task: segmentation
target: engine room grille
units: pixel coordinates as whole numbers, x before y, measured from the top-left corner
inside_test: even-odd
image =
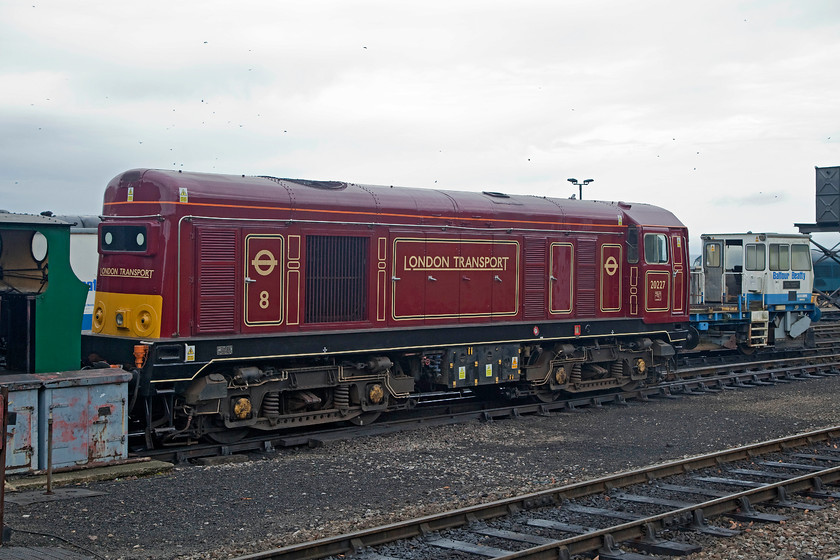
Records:
[[[545,240],[541,238],[537,239],[525,238],[525,283],[524,318],[544,318],[546,308],[545,299],[546,287],[546,249]]]
[[[578,244],[577,258],[578,270],[577,310],[577,318],[595,317],[596,303],[597,278],[596,271],[596,239],[588,237],[580,237]]]
[[[318,323],[360,321],[367,319],[367,299],[368,237],[321,236],[306,236],[305,302],[305,323]]]
[[[220,332],[233,332],[235,328],[235,294],[231,287],[235,285],[236,255],[236,231],[211,228],[197,228],[196,236],[198,248],[197,277],[197,322],[195,329],[197,333]]]

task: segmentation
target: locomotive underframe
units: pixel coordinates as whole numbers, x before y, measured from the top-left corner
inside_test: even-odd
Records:
[[[562,394],[601,391],[636,385],[654,377],[675,353],[674,346],[685,340],[686,331],[679,325],[659,328],[636,321],[593,321],[580,327],[585,336],[559,336],[574,327],[562,324],[522,324],[502,328],[468,327],[408,330],[395,332],[349,332],[293,337],[202,339],[141,343],[146,349],[142,363],[122,365],[135,371],[136,404],[130,417],[145,430],[146,444],[207,436],[223,443],[244,435],[249,430],[277,430],[343,421],[367,423],[384,411],[407,407],[423,393],[472,389],[510,399],[533,397],[549,402]],[[136,356],[135,344],[142,341],[100,337],[89,337],[86,350],[100,355]],[[500,341],[487,341],[488,336],[494,336]],[[227,356],[213,356],[222,350]]]

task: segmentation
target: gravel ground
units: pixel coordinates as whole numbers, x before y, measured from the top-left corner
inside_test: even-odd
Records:
[[[718,394],[586,410],[550,416],[420,429],[411,432],[336,443],[317,449],[299,448],[252,456],[249,462],[210,466],[182,466],[159,476],[87,484],[87,488],[107,492],[102,496],[24,506],[6,504],[5,520],[14,530],[12,546],[70,546],[55,539],[21,532],[28,531],[55,535],[84,547],[88,554],[110,559],[176,558],[181,560],[218,559],[400,520],[606,474],[838,424],[837,403],[840,377],[802,381],[793,384],[723,392]],[[723,541],[706,540],[704,550],[688,559],[820,559],[840,554],[840,511],[832,504],[825,510],[794,513],[785,525],[748,527],[746,535]]]

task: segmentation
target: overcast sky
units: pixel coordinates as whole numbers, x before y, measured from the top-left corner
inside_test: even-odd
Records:
[[[840,166],[840,3],[836,0],[704,0],[700,2],[669,0],[423,0],[120,1],[0,0],[0,208],[18,212],[99,213],[106,182],[123,171],[140,167],[332,180],[457,190],[487,190],[566,197],[578,192],[566,178],[595,179],[584,191],[584,198],[649,202],[670,209],[690,227],[692,238],[711,231],[795,231],[793,223],[815,221],[815,166]]]

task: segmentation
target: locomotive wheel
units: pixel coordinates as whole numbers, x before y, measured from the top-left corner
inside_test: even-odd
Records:
[[[622,392],[623,391],[627,391],[627,392],[635,390],[641,387],[642,383],[638,381],[633,381],[629,383],[627,383],[621,387]]]
[[[219,431],[206,433],[205,437],[215,443],[226,445],[236,443],[245,438],[245,436],[250,432],[249,428],[239,428],[235,429],[226,429]]]
[[[377,383],[368,387],[368,394],[364,397],[368,403],[387,408],[389,401],[388,396],[381,384]],[[366,426],[374,422],[382,413],[383,409],[375,410],[363,412],[359,415],[347,420],[352,424],[358,426]]]
[[[368,412],[365,412],[360,415],[350,419],[349,422],[357,426],[366,426],[374,422],[381,415],[381,411],[372,411]]]
[[[553,391],[549,389],[538,389],[535,395],[535,399],[539,402],[547,403],[551,403],[557,400],[560,395],[560,391]]]

